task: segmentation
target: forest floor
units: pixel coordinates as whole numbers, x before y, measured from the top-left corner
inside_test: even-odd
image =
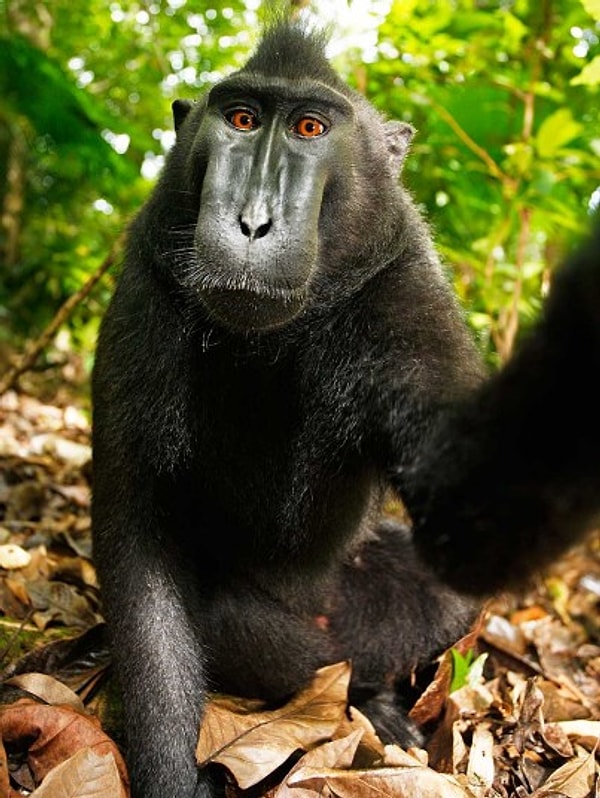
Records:
[[[502,596],[489,603],[472,635],[443,656],[411,714],[432,733],[426,750],[383,746],[364,717],[345,704],[350,665],[344,662],[319,671],[313,684],[284,708],[267,712],[257,703],[215,696],[204,721],[198,748],[198,760],[225,768],[228,798],[239,795],[311,798],[319,795],[424,797],[563,796],[581,798],[600,797],[600,534],[594,533],[520,595]],[[110,658],[105,645],[101,605],[91,555],[90,525],[91,457],[89,417],[84,394],[65,383],[50,392],[42,379],[22,379],[23,391],[0,394],[0,677],[0,797],[20,795],[109,798],[129,796],[126,772],[117,744],[121,739],[119,706],[110,677]]]

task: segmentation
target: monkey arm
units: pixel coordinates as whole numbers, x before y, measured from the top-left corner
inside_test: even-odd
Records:
[[[202,798],[211,794],[207,773],[195,767],[195,749],[206,682],[203,654],[193,621],[197,599],[191,580],[187,577],[172,545],[165,546],[158,520],[153,512],[148,488],[130,478],[131,469],[99,468],[94,488],[95,524],[94,551],[101,575],[106,619],[110,629],[114,664],[118,672],[126,723],[137,732],[131,739],[128,759],[137,795],[177,795],[183,798]],[[99,464],[107,453],[98,451]]]
[[[164,338],[175,339],[177,319],[160,293],[149,299],[149,282],[129,270],[114,300],[111,329],[99,341],[94,379],[95,404],[93,430],[94,450],[92,512],[94,531],[94,557],[102,589],[103,609],[111,635],[114,664],[122,694],[127,728],[136,730],[129,737],[128,759],[135,796],[179,795],[183,798],[200,798],[211,794],[206,772],[195,768],[195,748],[206,686],[205,656],[195,620],[199,613],[199,597],[188,570],[190,563],[168,531],[169,518],[159,501],[159,472],[183,461],[187,438],[175,423],[185,411],[186,403],[176,379],[185,357],[175,346],[167,358],[160,343]],[[144,313],[159,319],[157,328],[145,323]]]
[[[454,586],[480,594],[522,583],[534,570],[551,562],[600,519],[600,414],[595,380],[600,372],[600,226],[591,240],[560,270],[539,323],[507,366],[441,420],[407,479],[406,499],[415,524],[416,542],[422,554],[444,580]]]

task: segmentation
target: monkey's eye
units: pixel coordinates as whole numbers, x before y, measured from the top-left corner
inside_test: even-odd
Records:
[[[227,121],[235,128],[242,131],[251,131],[259,126],[259,121],[257,115],[252,111],[246,108],[232,108],[225,111],[224,115]]]
[[[296,135],[302,138],[311,138],[318,137],[327,132],[328,128],[323,122],[316,118],[311,116],[304,116],[294,123],[292,130]]]

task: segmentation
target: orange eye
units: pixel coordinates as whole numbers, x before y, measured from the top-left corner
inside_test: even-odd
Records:
[[[327,130],[326,125],[314,117],[307,116],[301,118],[294,124],[293,129],[294,133],[300,137],[305,138],[313,138],[323,135]]]
[[[225,117],[230,124],[237,129],[243,131],[249,131],[254,129],[259,126],[258,118],[252,111],[242,108],[237,108],[229,110],[225,113]]]

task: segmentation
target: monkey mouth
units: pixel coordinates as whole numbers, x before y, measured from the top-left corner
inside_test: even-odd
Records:
[[[295,289],[277,289],[271,288],[267,291],[260,291],[226,287],[222,288],[214,287],[200,290],[201,299],[211,315],[227,328],[236,332],[254,332],[265,331],[285,325],[298,315],[304,306],[307,294],[306,287]]]

